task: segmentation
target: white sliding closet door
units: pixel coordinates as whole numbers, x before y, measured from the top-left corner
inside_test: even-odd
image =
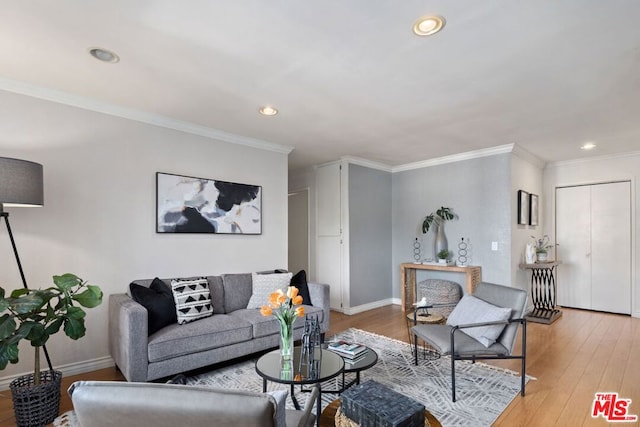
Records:
[[[564,306],[627,314],[631,313],[631,201],[630,182],[609,183],[560,188],[556,188],[556,237],[558,258],[564,263],[558,267],[558,304]]]
[[[591,210],[592,214],[592,307],[594,310],[631,314],[631,226],[630,182],[624,182],[607,184],[595,185],[591,187],[592,206]]]
[[[576,187],[558,188],[556,192],[556,242],[560,244],[556,248],[556,258],[564,263],[557,267],[558,284],[558,305],[569,307],[587,309],[591,308],[591,235],[590,186],[585,186]]]

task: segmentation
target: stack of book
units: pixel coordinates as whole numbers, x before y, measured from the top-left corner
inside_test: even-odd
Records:
[[[332,342],[327,346],[328,350],[332,351],[341,356],[347,364],[353,364],[361,360],[366,356],[368,349],[367,347],[361,344],[353,343],[341,340],[341,341]]]

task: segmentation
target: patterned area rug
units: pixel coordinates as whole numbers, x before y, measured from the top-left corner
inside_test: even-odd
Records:
[[[456,362],[457,403],[451,401],[450,359],[446,357],[431,361],[419,360],[419,366],[414,365],[410,345],[401,341],[357,329],[351,328],[330,338],[329,341],[341,339],[364,344],[374,349],[379,357],[378,363],[373,367],[361,373],[361,381],[373,379],[424,404],[427,409],[445,426],[490,426],[520,392],[520,381],[519,374],[515,372],[493,367],[483,363]],[[262,391],[262,378],[255,373],[255,361],[249,361],[204,374],[189,378],[187,384]],[[338,397],[336,394],[323,394],[323,408]],[[268,390],[289,389],[286,385],[268,382]],[[302,406],[306,398],[305,393],[298,392],[296,387],[296,397]],[[335,389],[336,385],[329,382],[322,385],[327,389]],[[289,398],[287,403],[293,408]],[[533,378],[527,376],[527,381]]]
[[[361,381],[373,379],[424,404],[427,409],[445,426],[490,426],[520,392],[520,378],[516,372],[493,367],[483,363],[456,362],[457,403],[451,402],[450,379],[450,360],[447,356],[436,360],[419,360],[419,366],[414,366],[410,345],[404,342],[357,329],[351,328],[328,339],[330,340],[345,340],[364,344],[374,349],[379,357],[378,363],[373,367],[361,373]],[[186,384],[257,391],[262,392],[262,378],[255,373],[255,359],[188,378]],[[72,411],[57,418],[53,425],[63,427],[74,427],[78,425]],[[323,408],[338,397],[334,394],[326,393],[323,397]],[[268,390],[289,389],[286,385],[268,382]],[[305,405],[306,393],[301,393],[296,387],[296,396],[301,405]],[[322,384],[324,389],[335,389],[337,384],[330,382]],[[291,400],[287,398],[287,405],[293,408]],[[527,382],[534,378],[527,376]]]

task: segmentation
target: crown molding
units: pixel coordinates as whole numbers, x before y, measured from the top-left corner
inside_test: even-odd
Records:
[[[392,171],[393,173],[406,171],[451,163],[478,158],[501,154],[510,153],[513,151],[515,144],[506,144],[504,145],[462,153],[426,160],[392,167]]]
[[[366,159],[353,156],[344,156],[340,159],[348,163],[386,172],[391,173],[393,172],[393,167],[382,163],[373,161]]]
[[[519,158],[528,162],[532,164],[540,169],[544,169],[546,165],[546,161],[545,161],[522,147],[517,144],[514,144],[512,153]]]
[[[285,154],[289,154],[294,147],[230,133],[197,124],[143,111],[117,105],[57,90],[37,86],[27,83],[6,78],[0,76],[0,90],[28,96],[53,102],[143,123],[213,139],[218,141],[246,146],[253,148]]]
[[[640,151],[633,151],[631,152],[623,153],[591,157],[560,161],[548,163],[546,166],[547,169],[564,166],[577,165],[575,164],[587,163],[596,161],[613,160],[623,158],[631,157],[640,156]]]

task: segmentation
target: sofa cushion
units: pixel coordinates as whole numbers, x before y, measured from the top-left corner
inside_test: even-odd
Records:
[[[177,322],[177,317],[172,292],[168,285],[159,278],[155,278],[148,287],[131,282],[129,290],[133,300],[137,302],[146,308],[148,315],[148,336],[166,326]]]
[[[252,273],[252,293],[249,301],[246,307],[248,309],[255,309],[268,304],[270,295],[278,290],[285,292],[290,285],[292,273],[268,274],[262,274]]]
[[[224,299],[224,291],[222,279],[220,276],[209,276],[207,277],[209,284],[209,291],[210,291],[213,309],[213,314],[225,314]]]
[[[252,293],[252,282],[250,273],[243,274],[225,274],[221,276],[224,290],[224,305],[225,313],[230,313],[236,310],[246,308]]]
[[[229,315],[249,322],[252,326],[252,330],[253,338],[257,338],[280,333],[280,328],[279,321],[273,316],[262,316],[259,310],[253,309],[240,309],[228,314]],[[317,316],[319,322],[322,322],[325,314],[321,308],[305,305],[305,315]],[[294,323],[294,329],[304,328],[304,317],[302,318],[298,318]]]
[[[239,317],[234,317],[224,314],[220,314],[182,325],[175,324],[167,326],[148,339],[148,354],[149,362],[157,362],[175,357],[204,351],[250,340],[252,339],[253,327],[249,322]]]
[[[213,315],[213,310],[208,283],[209,283],[206,277],[194,279],[172,279],[171,284],[177,316],[178,323],[183,324],[207,317]]]

